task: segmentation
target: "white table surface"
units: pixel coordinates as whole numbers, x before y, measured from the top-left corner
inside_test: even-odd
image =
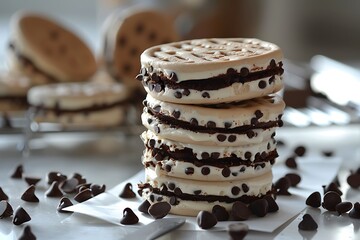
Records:
[[[17,227],[11,223],[11,218],[0,219],[0,240],[7,239],[17,239],[24,226],[29,224],[38,239],[119,239],[124,232],[129,231],[129,228],[112,225],[99,220],[78,214],[61,214],[56,211],[59,199],[44,198],[44,192],[48,186],[45,182],[45,175],[50,171],[59,171],[70,176],[75,172],[81,173],[90,183],[105,184],[109,189],[133,175],[141,169],[140,157],[143,149],[143,144],[138,136],[128,136],[117,132],[101,134],[50,134],[31,140],[31,154],[27,157],[23,157],[16,149],[16,145],[21,141],[22,137],[18,135],[0,135],[0,185],[10,198],[9,203],[15,208],[20,205],[31,215],[32,221]],[[291,153],[293,148],[300,144],[306,146],[309,154],[314,151],[331,150],[337,155],[344,158],[344,163],[339,175],[343,191],[354,199],[360,200],[360,190],[350,190],[344,181],[348,173],[347,169],[354,169],[360,166],[360,126],[354,125],[348,127],[314,128],[299,129],[293,128],[283,128],[278,131],[277,138],[283,140],[287,146],[279,149],[280,155],[278,162],[282,161]],[[360,239],[360,220],[354,220],[347,217],[338,217],[328,213],[312,210],[311,214],[316,218],[319,225],[318,231],[305,233],[299,232],[297,227],[298,221],[290,222],[271,234],[250,231],[245,239]],[[26,203],[19,198],[28,186],[23,180],[14,180],[9,177],[11,173],[18,164],[23,164],[25,174],[43,178],[37,187],[36,194],[40,198],[40,203]],[[206,232],[175,231],[164,236],[159,239],[229,239],[227,232]]]

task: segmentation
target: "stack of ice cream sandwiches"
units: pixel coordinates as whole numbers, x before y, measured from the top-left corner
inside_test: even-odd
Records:
[[[141,136],[145,146],[142,161],[145,168],[145,181],[139,185],[139,193],[151,204],[161,201],[167,201],[171,206],[170,213],[182,215],[195,216],[202,210],[212,211],[213,206],[218,205],[230,210],[234,202],[239,201],[248,204],[265,196],[274,196],[272,180],[272,167],[278,155],[276,150],[275,129],[282,126],[281,118],[285,105],[281,97],[275,94],[283,87],[282,78],[283,70],[282,53],[279,47],[273,44],[256,39],[235,39],[209,39],[189,40],[156,46],[145,50],[141,56],[141,72],[136,78],[141,81],[148,94],[144,102],[142,122],[147,129]]]

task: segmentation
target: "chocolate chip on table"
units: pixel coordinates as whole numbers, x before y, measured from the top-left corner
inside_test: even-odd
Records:
[[[294,152],[297,156],[301,157],[304,156],[306,152],[306,148],[305,147],[300,145],[301,146],[297,146],[294,150]]]
[[[225,221],[229,220],[229,214],[227,210],[222,206],[218,205],[214,205],[212,209],[212,212],[215,216],[218,222],[219,221]]]
[[[341,198],[339,194],[333,191],[329,191],[324,195],[322,205],[323,208],[329,211],[336,211],[336,205],[340,203],[341,203]]]
[[[148,212],[152,217],[156,219],[160,219],[164,217],[168,214],[171,209],[171,205],[167,202],[158,202],[154,204],[153,204],[149,207]]]
[[[10,177],[16,179],[21,179],[23,174],[23,167],[21,164],[17,166],[14,171],[11,175]]]
[[[82,184],[86,183],[86,179],[80,174],[78,173],[74,173],[72,177],[70,178],[74,178],[77,179],[79,183],[77,184]]]
[[[32,185],[36,186],[35,185],[42,179],[40,178],[34,177],[30,177],[26,176],[25,178],[24,176],[24,179],[29,186]]]
[[[132,184],[131,183],[127,183],[124,187],[122,191],[119,195],[119,197],[128,199],[129,198],[135,198],[136,196],[137,195],[133,192],[132,188]]]
[[[274,198],[268,195],[267,195],[263,197],[265,198],[264,199],[268,202],[268,212],[275,212],[279,210],[279,207]]]
[[[144,200],[138,207],[138,209],[140,212],[148,214],[148,210],[151,204],[150,203],[148,200]]]
[[[25,226],[18,240],[36,240],[36,237],[31,230],[31,227],[29,226]]]
[[[92,193],[90,189],[85,189],[74,196],[74,200],[80,203],[85,201],[93,197]]]
[[[52,182],[50,187],[49,188],[45,193],[46,196],[49,197],[62,197],[64,195],[62,191],[60,190],[59,185],[57,181],[53,181],[55,182]]]
[[[233,220],[238,221],[244,221],[250,218],[251,212],[247,205],[242,202],[238,201],[237,201],[233,203],[231,211],[231,215],[233,219]]]
[[[354,173],[350,174],[347,178],[347,182],[351,188],[352,188],[356,189],[360,187],[360,174],[358,173]]]
[[[324,185],[323,187],[324,191],[324,195],[325,194],[330,191],[333,191],[337,193],[338,193],[341,197],[343,193],[342,192],[339,188],[337,184],[335,182],[331,182],[328,186]]]
[[[310,194],[306,200],[306,205],[310,206],[314,208],[319,208],[321,205],[321,196],[319,192],[312,192],[314,193]]]
[[[326,157],[332,157],[334,154],[334,152],[332,151],[322,151],[322,155]]]
[[[302,221],[299,223],[298,227],[300,230],[309,231],[313,231],[317,229],[318,228],[318,224],[315,221],[310,214],[304,214],[303,217]]]
[[[0,188],[0,200],[8,200],[9,198],[6,193],[5,193],[1,187]]]
[[[285,161],[285,165],[289,168],[293,169],[297,169],[297,165],[295,157],[291,156],[292,157],[288,157]]]
[[[60,183],[59,186],[63,192],[64,191],[66,193],[75,193],[76,191],[76,187],[80,184],[78,178],[76,178],[72,177],[72,178],[67,179]]]
[[[135,224],[139,222],[139,219],[133,211],[129,208],[125,208],[123,211],[123,216],[120,222],[121,224],[126,225],[131,225]]]
[[[11,205],[10,205],[8,201],[4,200],[1,200],[0,203],[0,219],[9,217],[13,215],[13,209]]]
[[[277,194],[280,195],[286,195],[288,196],[292,194],[288,192],[291,182],[290,184],[290,180],[286,177],[283,177],[279,179],[275,182],[275,189],[277,190]]]
[[[243,223],[233,223],[228,226],[228,233],[230,236],[231,240],[240,240],[244,239],[244,237],[248,234],[249,228],[247,224]]]
[[[31,220],[31,218],[29,214],[20,206],[15,210],[14,214],[13,221],[12,221],[14,225],[20,225]]]
[[[106,188],[106,184],[105,186],[104,184],[100,186],[101,185],[95,184],[91,184],[90,187],[91,193],[92,191],[93,196],[96,196],[104,192],[105,192]]]
[[[67,178],[67,176],[62,174],[63,173],[52,171],[54,172],[49,172],[47,175],[47,182],[48,184],[52,184],[54,181],[58,181],[56,182],[60,183],[66,180]]]
[[[351,202],[342,202],[338,204],[337,204],[335,208],[336,212],[340,215],[349,211],[352,209],[353,205]]]
[[[72,213],[71,211],[67,211],[63,210],[65,208],[73,205],[73,204],[69,198],[65,197],[61,198],[61,199],[57,208],[57,211],[63,213]]]
[[[267,215],[268,211],[268,204],[267,200],[263,199],[259,199],[250,203],[249,208],[253,214],[259,217],[263,217]]]
[[[290,183],[290,186],[294,187],[298,185],[299,184],[301,180],[301,176],[296,173],[289,173],[284,176],[289,179]]]
[[[212,213],[207,211],[200,211],[198,214],[196,219],[197,221],[198,226],[203,229],[209,229],[213,227],[217,224],[217,220],[216,216]]]
[[[359,202],[355,202],[357,203],[354,203],[354,205],[352,209],[349,213],[349,217],[352,218],[356,219],[360,219],[360,204]]]
[[[32,185],[21,195],[21,199],[27,202],[39,202],[39,199],[38,198],[35,194],[35,187],[36,186]]]

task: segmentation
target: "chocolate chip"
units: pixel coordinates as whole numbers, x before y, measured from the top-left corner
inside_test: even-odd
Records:
[[[232,174],[231,172],[232,176],[236,177],[238,174],[237,172],[232,172]]]
[[[35,186],[41,179],[42,178],[32,177],[24,177],[24,179],[30,187],[30,185],[34,185]]]
[[[233,203],[231,213],[232,218],[236,221],[243,221],[248,220],[251,214],[251,212],[249,208],[243,202],[237,201]]]
[[[174,190],[176,186],[174,183],[168,183],[168,187],[170,190]]]
[[[360,204],[359,202],[355,202],[353,208],[349,213],[349,217],[355,219],[360,219]]]
[[[206,175],[210,174],[210,168],[208,167],[204,167],[201,169],[201,173],[204,175]]]
[[[189,167],[185,169],[185,173],[186,175],[190,175],[194,174],[194,168],[190,167]]]
[[[65,208],[73,205],[73,204],[69,198],[65,197],[61,198],[61,199],[58,206],[57,207],[57,211],[61,213],[72,213],[71,211],[67,211],[63,210]]]
[[[269,68],[276,68],[276,63],[274,59],[273,58],[270,62],[269,66],[271,67]]]
[[[284,176],[289,179],[290,183],[290,186],[294,187],[298,185],[299,184],[301,180],[301,176],[295,173],[289,173]]]
[[[195,190],[194,193],[196,195],[198,195],[203,191],[199,190]]]
[[[253,138],[255,136],[255,132],[251,130],[249,132],[248,130],[246,134],[249,139]]]
[[[247,225],[243,223],[233,223],[228,226],[228,233],[230,236],[232,240],[241,240],[245,238],[245,237],[248,233],[249,229],[248,225]]]
[[[238,195],[240,192],[240,188],[237,186],[233,186],[235,187],[232,187],[231,191],[233,195]]]
[[[230,75],[238,74],[237,73],[237,71],[233,68],[228,68],[226,73]]]
[[[139,81],[142,81],[144,79],[144,75],[140,74],[136,75],[135,79]]]
[[[263,199],[259,199],[250,203],[249,208],[253,214],[259,217],[264,217],[268,212],[268,204],[267,200]]]
[[[167,191],[167,186],[163,183],[160,187],[160,191],[165,192]]]
[[[321,196],[319,192],[312,192],[314,193],[310,194],[306,200],[306,205],[316,208],[317,208],[321,206]]]
[[[131,225],[135,224],[139,222],[139,219],[133,211],[129,208],[125,208],[123,211],[123,216],[120,222],[121,224],[126,225]]]
[[[74,196],[74,200],[80,203],[86,201],[91,198],[93,197],[92,193],[90,189],[85,189]]]
[[[1,187],[0,188],[0,200],[8,200],[9,199],[7,195],[6,193],[5,195],[5,193]]]
[[[275,182],[275,189],[277,190],[277,194],[280,195],[290,195],[292,194],[288,192],[288,188],[289,189],[291,182],[290,184],[290,180],[286,177],[283,177],[279,179]]]
[[[226,178],[230,176],[231,172],[229,168],[228,167],[224,167],[226,168],[223,168],[222,173],[222,175]]]
[[[243,77],[244,77],[248,76],[249,72],[249,69],[245,67],[241,68],[240,72],[240,76]]]
[[[306,148],[303,146],[298,146],[294,149],[294,153],[298,156],[301,157],[305,155],[306,151]]]
[[[168,214],[171,209],[171,205],[167,202],[157,202],[149,207],[148,212],[152,217],[156,219],[160,219],[164,217]]]
[[[322,151],[322,155],[326,157],[332,157],[334,154],[334,152],[332,151]]]
[[[244,157],[248,160],[252,157],[252,153],[248,151],[246,153],[245,151]]]
[[[271,85],[275,80],[275,76],[271,76],[268,81],[269,85]]]
[[[182,192],[180,188],[178,187],[177,186],[174,190],[174,194],[180,196],[178,195],[182,195]]]
[[[352,188],[356,189],[360,187],[360,174],[358,173],[352,173],[354,174],[350,174],[347,178],[347,182],[350,186]]]
[[[224,126],[227,130],[228,129],[232,126],[232,123],[230,122],[224,122]]]
[[[243,193],[247,193],[249,190],[249,188],[247,184],[243,183],[242,186],[242,190],[245,192]]]
[[[202,92],[202,97],[205,98],[210,98],[210,94],[208,92],[204,92],[203,94]]]
[[[6,218],[12,216],[13,214],[13,209],[11,205],[10,205],[8,201],[4,200],[1,200],[0,203],[0,219]]]
[[[191,118],[189,122],[190,122],[190,124],[194,126],[198,126],[198,122],[197,119],[193,118]]]
[[[341,198],[339,194],[333,191],[330,191],[325,194],[323,199],[322,206],[323,208],[329,211],[335,211],[336,209],[336,205],[340,203],[341,202]]]
[[[179,112],[181,111],[177,111],[175,109],[172,113],[172,116],[177,119],[179,118],[181,113]]]
[[[12,173],[10,177],[16,179],[21,179],[23,174],[23,167],[22,165],[18,165],[15,169],[13,173]]]
[[[212,209],[212,214],[214,214],[218,222],[219,221],[225,221],[229,220],[229,214],[227,210],[222,206],[218,205],[214,205]]]
[[[18,240],[36,240],[36,236],[32,233],[30,226],[25,226],[21,234],[20,233],[20,238],[19,236]]]
[[[150,203],[148,200],[144,200],[138,207],[138,209],[140,212],[148,214],[148,210],[151,204]]]
[[[78,179],[73,177],[68,179],[67,179],[59,184],[60,189],[66,193],[75,193],[76,191],[76,186],[80,184]]]
[[[170,166],[172,165],[165,165],[165,171],[167,172],[171,172],[172,167]]]
[[[354,205],[350,202],[342,202],[338,204],[337,204],[335,208],[335,209],[339,215],[343,215],[342,214],[347,212],[351,210],[353,206]]]
[[[275,212],[279,210],[279,206],[278,205],[274,199],[274,198],[268,195],[267,195],[262,199],[265,199],[268,203],[268,212]]]
[[[174,97],[178,99],[182,98],[182,93],[179,92],[179,91],[175,91],[177,92],[174,92]]]
[[[218,159],[220,157],[220,153],[218,152],[212,152],[211,154],[211,158],[216,159]]]
[[[27,202],[39,202],[39,200],[37,196],[35,194],[35,187],[36,186],[32,185],[21,195],[21,199]]]
[[[60,190],[59,185],[57,181],[54,181],[49,188],[45,193],[46,196],[49,197],[61,197],[63,196],[63,192]]]
[[[236,136],[235,135],[231,135],[228,137],[228,141],[231,142],[235,142],[236,140]]]
[[[254,117],[254,118],[251,119],[250,122],[252,126],[256,126],[257,122],[258,124],[258,119]]]
[[[106,185],[103,184],[103,185],[92,184],[90,187],[91,191],[94,197],[95,196],[96,196],[104,192],[105,192],[106,188]]]
[[[67,176],[62,174],[63,173],[57,172],[49,172],[47,175],[47,182],[48,184],[52,184],[55,180],[56,181],[59,183],[60,183],[66,180],[67,178]]]
[[[226,136],[222,134],[218,134],[217,137],[218,141],[223,142],[226,140]]]
[[[31,218],[29,214],[20,206],[15,210],[13,219],[12,221],[14,225],[20,225],[31,220]]]
[[[170,79],[169,77],[170,81],[177,82],[178,80],[178,78],[175,72],[172,72],[170,75]]]
[[[201,158],[204,159],[208,159],[210,156],[208,152],[202,152],[201,154]]]
[[[261,90],[262,89],[266,88],[267,84],[266,81],[262,80],[260,82],[259,80],[258,86]]]
[[[184,96],[189,96],[190,94],[190,93],[189,89],[184,89],[183,88],[182,93]]]
[[[318,228],[318,224],[315,221],[310,214],[306,214],[303,216],[303,220],[299,223],[298,227],[300,230],[309,231],[313,231],[317,229]]]
[[[122,191],[119,195],[120,198],[124,198],[128,199],[131,198],[135,198],[136,196],[137,195],[133,192],[132,188],[132,184],[130,183],[126,183]]]
[[[215,215],[214,214],[207,211],[200,211],[197,216],[197,223],[200,228],[205,229],[209,229],[213,227],[217,224],[217,219]]]
[[[327,186],[324,185],[323,187],[324,191],[324,194],[330,191],[336,192],[337,193],[338,193],[341,197],[343,193],[342,192],[339,188],[337,184],[334,182],[332,182]]]
[[[295,157],[288,157],[285,162],[285,165],[289,168],[293,169],[297,169],[297,165]]]
[[[179,202],[175,196],[171,196],[169,200],[169,203],[174,206],[178,204]]]

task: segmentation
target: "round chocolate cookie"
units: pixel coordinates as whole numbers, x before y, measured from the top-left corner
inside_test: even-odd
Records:
[[[20,72],[30,78],[33,84],[39,84],[59,82],[82,81],[89,79],[90,76],[94,74],[97,68],[95,58],[93,54],[85,42],[79,38],[76,34],[59,23],[51,19],[46,16],[35,13],[27,12],[19,12],[13,16],[11,26],[13,31],[9,45],[9,47],[12,58],[10,63],[13,70]]]
[[[137,78],[142,81],[146,91],[155,98],[163,101],[187,104],[211,104],[231,102],[260,97],[279,91],[283,87],[282,76],[284,71],[282,67],[282,53],[279,47],[274,44],[255,39],[233,38],[214,38],[210,39],[189,40],[154,46],[144,51],[141,56],[141,73]]]

